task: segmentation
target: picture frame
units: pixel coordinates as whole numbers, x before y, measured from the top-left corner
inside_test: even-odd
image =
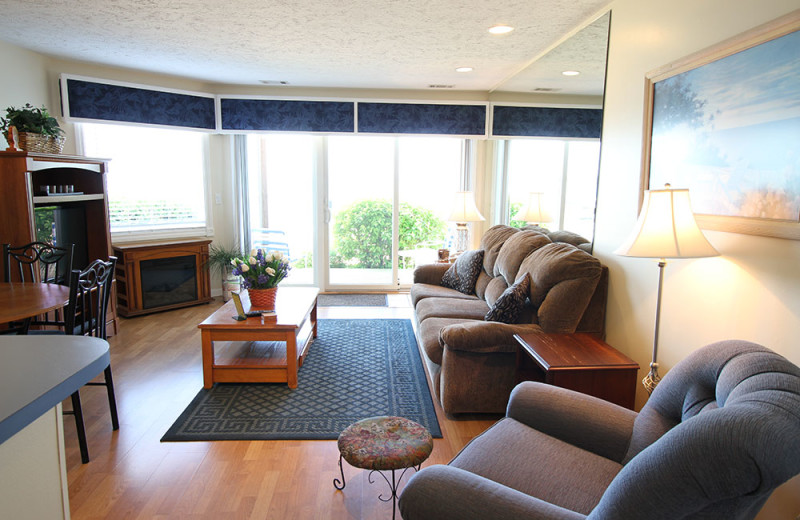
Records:
[[[799,10],[778,19],[652,71],[645,77],[645,108],[640,207],[647,189],[662,189],[667,182],[674,188],[688,188],[697,222],[705,229],[800,240],[800,65],[800,14]]]

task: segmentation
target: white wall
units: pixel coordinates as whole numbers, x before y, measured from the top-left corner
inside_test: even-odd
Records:
[[[619,257],[613,254],[635,225],[638,209],[643,126],[645,73],[743,32],[798,8],[797,0],[673,0],[669,2],[632,0],[613,1],[597,220],[595,252],[610,269],[610,285],[607,322],[607,342],[634,358],[647,373],[652,348],[658,269],[654,260]],[[693,350],[717,340],[739,338],[763,344],[800,365],[800,274],[800,242],[720,232],[706,232],[706,236],[722,255],[716,258],[671,261],[666,267],[662,305],[659,356],[662,375]],[[795,518],[800,512],[800,478],[796,478],[778,492],[769,505],[760,518]],[[647,396],[640,386],[636,404],[641,407]]]
[[[4,71],[0,75],[0,116],[5,117],[5,108],[11,106],[18,108],[28,103],[38,107],[45,105],[51,108],[49,104],[49,96],[50,90],[47,85],[45,66],[46,58],[36,53],[0,41],[0,71]],[[7,146],[5,139],[0,134],[0,149],[4,150]],[[57,110],[50,110],[57,113]]]

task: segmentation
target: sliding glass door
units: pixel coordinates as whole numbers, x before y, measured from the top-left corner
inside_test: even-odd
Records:
[[[315,177],[315,138],[307,135],[272,135],[264,137],[253,135],[247,138],[247,168],[249,228],[251,247],[264,249],[269,251],[278,250],[290,256],[292,269],[284,283],[288,285],[315,285],[314,261],[316,200],[314,195]]]
[[[327,142],[328,204],[329,217],[328,228],[328,276],[330,285],[347,287],[362,286],[385,288],[394,286],[393,258],[395,139],[385,137],[346,137],[329,137]]]
[[[399,230],[398,273],[400,285],[411,285],[415,266],[435,262],[438,257],[438,249],[449,247],[453,239],[449,230],[453,224],[446,221],[450,213],[453,194],[458,191],[462,177],[464,140],[451,138],[409,138],[399,139]]]
[[[428,138],[361,136],[270,135],[249,136],[247,142],[248,208],[251,242],[254,247],[281,250],[290,254],[293,270],[284,283],[316,285],[325,290],[387,290],[409,285],[416,265],[435,261],[438,249],[449,245],[451,223],[446,222],[453,195],[460,187],[463,170],[464,140],[455,138]]]

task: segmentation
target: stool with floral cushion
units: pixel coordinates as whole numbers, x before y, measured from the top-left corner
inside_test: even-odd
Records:
[[[410,420],[400,417],[379,416],[361,420],[346,428],[338,437],[338,447],[340,452],[339,463],[342,480],[334,479],[334,487],[340,491],[346,484],[342,464],[343,457],[351,466],[370,470],[368,482],[372,483],[372,474],[377,471],[390,484],[391,496],[386,498],[379,494],[379,499],[384,502],[393,501],[393,518],[395,518],[395,506],[397,498],[397,488],[406,471],[413,467],[416,471],[430,455],[433,447],[432,436],[424,426]],[[392,470],[392,482],[381,471]],[[395,479],[395,470],[403,469],[399,478]]]

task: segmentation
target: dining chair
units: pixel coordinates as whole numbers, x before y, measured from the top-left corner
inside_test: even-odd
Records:
[[[108,304],[110,299],[114,271],[117,258],[112,256],[109,261],[95,260],[85,270],[73,270],[69,278],[69,299],[64,311],[64,330],[30,330],[29,335],[52,334],[83,335],[107,339],[106,325]],[[72,409],[64,412],[75,417],[82,463],[90,462],[79,390],[71,395]],[[104,370],[104,381],[90,381],[86,386],[106,386],[113,431],[119,430],[119,423],[110,363]]]
[[[14,281],[26,283],[31,282],[56,283],[62,285],[68,285],[73,262],[74,245],[61,247],[42,242],[34,242],[23,246],[13,247],[7,243],[3,244],[3,281],[7,283]],[[51,318],[45,315],[44,319],[29,319],[22,322],[9,324],[0,334],[26,334],[30,325],[43,326],[61,326],[63,322],[60,311],[56,310]],[[17,275],[12,281],[12,273]]]
[[[62,247],[42,242],[34,242],[23,246],[13,247],[9,243],[3,244],[4,272],[4,283],[12,282],[12,264],[15,266],[13,270],[18,273],[19,279],[13,281],[55,283],[66,286],[69,282],[69,275],[72,269],[72,264],[74,245]]]

